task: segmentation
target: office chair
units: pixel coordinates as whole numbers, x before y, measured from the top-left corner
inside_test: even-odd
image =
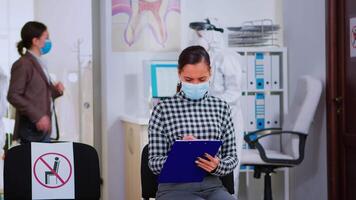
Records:
[[[31,154],[31,143],[28,143],[10,148],[7,153],[4,164],[4,196],[6,200],[28,199],[32,199]],[[99,161],[97,153],[95,149],[89,145],[77,143],[73,143],[74,169],[75,199],[88,200],[96,200],[100,199],[100,178]]]
[[[144,200],[148,200],[151,198],[155,198],[157,190],[158,184],[157,179],[157,175],[154,175],[148,165],[148,144],[143,148],[141,158],[141,181],[142,197]],[[232,173],[220,178],[223,184],[227,190],[230,194],[234,194],[234,186],[233,173]]]
[[[274,173],[276,168],[287,167],[293,167],[298,165],[303,161],[306,139],[318,105],[322,90],[322,84],[320,81],[308,76],[303,76],[298,81],[296,93],[287,115],[285,116],[282,129],[274,128],[258,130],[254,132],[251,132],[244,136],[245,140],[252,149],[244,149],[242,153],[242,165],[254,166],[254,178],[260,178],[261,173],[265,173],[264,198],[266,200],[272,200],[271,173]],[[266,149],[262,140],[276,136],[280,137],[280,151],[275,150]]]

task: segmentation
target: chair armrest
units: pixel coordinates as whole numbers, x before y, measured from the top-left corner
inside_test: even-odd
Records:
[[[267,137],[273,135],[290,134],[292,134],[301,136],[308,136],[306,135],[308,134],[294,131],[285,131],[285,130],[270,128],[272,129],[262,129],[257,131],[251,132],[244,136],[245,141],[249,144],[253,145],[256,142],[262,138]]]
[[[254,141],[260,137],[256,137],[259,136],[268,135],[275,132],[280,131],[281,131],[281,128],[268,128],[266,129],[262,129],[251,132],[250,132],[244,136],[245,141],[249,144],[249,145],[254,146],[253,141]]]
[[[264,129],[260,129],[249,133],[250,134],[258,134],[262,135],[277,131],[281,131],[283,129],[279,128],[268,128]]]
[[[244,136],[245,141],[246,141],[251,148],[257,148],[257,151],[258,150],[262,160],[267,163],[275,163],[296,165],[300,163],[301,163],[304,158],[304,151],[307,134],[299,132],[291,131],[285,131],[273,129],[274,130],[268,129],[263,129],[258,131],[252,132]],[[262,138],[267,137],[273,135],[281,135],[284,134],[291,134],[298,135],[299,137],[299,157],[296,159],[291,160],[281,159],[268,158],[266,155],[266,152],[264,148],[259,141]],[[256,134],[259,134],[259,136],[252,138],[252,136],[256,136]],[[270,131],[267,134],[266,131]],[[261,134],[261,133],[265,133],[266,134]]]

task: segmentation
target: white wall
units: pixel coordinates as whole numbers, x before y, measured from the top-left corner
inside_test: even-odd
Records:
[[[33,20],[34,13],[33,10],[33,0],[24,1],[20,0],[0,0],[0,55],[2,55],[0,58],[0,65],[4,70],[5,72],[9,73],[12,63],[18,59],[19,55],[18,55],[16,46],[18,41],[21,39],[20,34],[22,26],[28,21]]]
[[[155,53],[147,52],[113,53],[111,49],[111,0],[101,1],[101,36],[102,94],[102,119],[103,133],[102,144],[103,162],[104,194],[103,199],[114,199],[123,200],[125,191],[124,189],[123,130],[120,123],[119,116],[127,112],[137,116],[141,114],[141,108],[145,107],[144,103],[143,88],[144,83],[142,82],[143,72],[142,62],[145,60],[156,59],[177,59],[178,52]],[[222,1],[206,0],[182,0],[181,7],[181,46],[184,47],[189,43],[190,30],[188,26],[189,22],[198,20],[202,20],[208,17],[217,17],[223,25],[233,26],[240,25],[242,21],[249,20],[271,18],[280,23],[281,13],[275,9],[281,5],[279,0],[270,0],[267,2],[263,0],[226,0]],[[131,105],[137,105],[135,108]]]
[[[290,94],[291,100],[294,94],[297,82],[297,78],[305,74],[311,75],[323,81],[325,87],[326,60],[325,49],[325,0],[319,0],[311,1],[309,0],[301,0],[297,1],[284,1],[284,15],[285,44],[288,48],[289,62],[289,80]],[[324,92],[316,115],[315,122],[308,136],[306,146],[305,158],[301,165],[297,167],[292,171],[291,178],[292,200],[299,200],[311,199],[316,200],[327,200],[327,158],[326,131],[325,90]]]
[[[55,101],[61,136],[61,140],[81,142],[92,144],[92,140],[86,138],[92,137],[92,131],[91,127],[93,123],[92,116],[92,110],[83,108],[83,102],[88,102],[92,105],[92,100],[87,98],[92,92],[92,84],[91,80],[92,76],[91,65],[87,63],[91,60],[92,48],[92,38],[91,1],[85,0],[63,0],[59,1],[53,0],[34,0],[35,20],[42,22],[47,26],[52,44],[52,48],[50,53],[44,56],[47,62],[49,71],[56,76],[54,81],[61,81],[65,87],[65,95]],[[69,81],[68,74],[77,75],[78,81]],[[81,41],[79,58],[78,55],[78,41]],[[79,73],[79,59],[81,63],[81,76]],[[83,119],[82,125],[80,128],[80,117]],[[84,135],[79,135],[81,130]],[[82,84],[80,89],[79,80]]]

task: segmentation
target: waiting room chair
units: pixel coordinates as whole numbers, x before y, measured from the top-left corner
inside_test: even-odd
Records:
[[[157,180],[158,176],[154,174],[151,170],[148,165],[148,143],[143,149],[141,157],[141,180],[142,198],[146,200],[148,200],[151,198],[155,198],[158,186],[158,184]],[[234,180],[233,172],[229,174],[220,178],[223,184],[227,190],[230,194],[234,194]]]
[[[248,133],[244,138],[245,140],[252,149],[244,149],[242,153],[242,157],[241,161],[242,165],[254,166],[254,178],[260,178],[261,173],[265,173],[265,177],[264,200],[272,200],[271,173],[274,173],[276,168],[287,167],[293,167],[299,165],[303,160],[306,140],[309,130],[314,118],[315,113],[317,109],[322,91],[322,82],[309,76],[304,76],[299,79],[295,96],[289,109],[288,113],[284,118],[282,130],[276,128],[257,130],[258,131]],[[267,149],[263,146],[263,139],[276,136],[280,137],[280,151]]]
[[[32,199],[31,154],[31,143],[28,143],[10,148],[7,153],[4,164],[4,196],[6,200]],[[74,168],[75,198],[77,200],[96,200],[100,199],[100,178],[99,161],[97,153],[95,149],[89,145],[78,143],[73,143]]]

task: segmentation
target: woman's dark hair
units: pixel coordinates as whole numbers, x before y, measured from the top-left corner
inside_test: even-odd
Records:
[[[202,61],[204,61],[209,67],[210,69],[210,58],[208,52],[201,46],[191,46],[186,48],[181,52],[181,53],[178,60],[178,70],[181,71],[184,67],[185,65],[190,64],[196,64]]]
[[[206,63],[210,71],[210,58],[208,52],[201,46],[191,46],[186,48],[181,52],[181,53],[178,60],[178,70],[179,72],[183,70],[184,66],[188,64],[196,64],[202,62],[202,61]],[[177,92],[179,92],[181,88],[181,83],[178,83],[177,88]]]
[[[32,42],[33,38],[40,38],[40,37],[47,29],[47,27],[42,23],[34,21],[29,21],[31,22],[27,22],[22,28],[21,33],[21,42],[20,40],[17,44],[17,48],[18,52],[22,57],[24,54],[23,49],[26,48],[26,49],[30,49],[32,45]]]

